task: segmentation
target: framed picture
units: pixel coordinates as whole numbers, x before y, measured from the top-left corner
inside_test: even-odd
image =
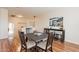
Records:
[[[54,18],[50,18],[49,22],[49,26],[59,27],[63,27],[63,17],[52,17]]]

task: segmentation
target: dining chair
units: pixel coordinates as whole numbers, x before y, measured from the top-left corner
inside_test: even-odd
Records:
[[[21,51],[24,50],[25,50],[25,52],[29,50],[30,49],[35,46],[35,42],[30,40],[25,36],[24,32],[17,31],[19,32],[19,35],[21,43]]]
[[[46,38],[47,39],[37,44],[37,47],[41,49],[43,49],[41,50],[46,52],[49,51],[53,51],[52,49],[53,37],[53,33],[48,33],[48,37]],[[49,49],[50,49],[51,50],[49,50]]]

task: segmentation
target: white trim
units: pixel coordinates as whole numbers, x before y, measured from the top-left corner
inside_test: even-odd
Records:
[[[2,39],[8,38],[8,36],[2,36],[4,37],[0,37],[0,41]]]
[[[73,43],[79,45],[79,42],[75,42],[70,40],[64,40],[67,42]]]

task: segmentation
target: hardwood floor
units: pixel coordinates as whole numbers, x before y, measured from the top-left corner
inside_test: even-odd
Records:
[[[66,42],[62,43],[58,41],[54,41],[53,46],[54,53],[55,52],[79,52],[79,45],[74,44],[69,42]]]
[[[8,39],[4,39],[0,40],[0,52],[10,52],[11,51],[10,48],[10,44]]]
[[[72,43],[66,42],[62,43],[59,41],[54,41],[53,44],[53,51],[56,52],[79,52],[79,45],[74,44]],[[19,41],[16,39],[14,39],[12,45],[10,45],[10,43],[8,39],[2,39],[4,40],[0,40],[0,52],[16,52],[18,48],[19,44]]]

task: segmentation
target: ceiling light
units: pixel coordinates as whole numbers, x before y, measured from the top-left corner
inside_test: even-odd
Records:
[[[11,17],[16,17],[16,15],[11,15]]]
[[[17,17],[22,18],[24,16],[20,15],[16,15]]]
[[[24,16],[20,15],[11,15],[11,17],[17,17],[22,18]]]

